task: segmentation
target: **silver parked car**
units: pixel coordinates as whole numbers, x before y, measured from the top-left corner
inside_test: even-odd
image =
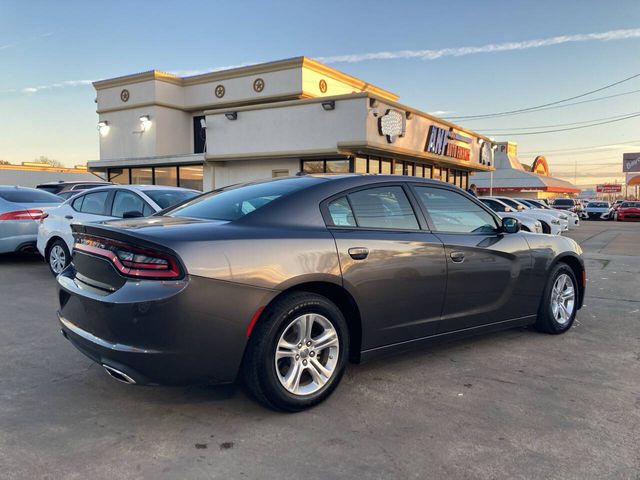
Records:
[[[32,188],[13,186],[0,186],[0,253],[17,252],[35,252],[38,227],[38,221],[45,217],[48,209],[58,206],[62,201],[59,197],[50,193]]]

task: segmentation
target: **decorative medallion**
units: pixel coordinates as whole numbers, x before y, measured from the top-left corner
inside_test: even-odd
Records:
[[[406,122],[405,115],[395,110],[388,109],[384,115],[378,118],[378,129],[380,135],[386,136],[388,143],[395,143],[396,138],[405,136]]]
[[[217,98],[221,98],[224,97],[225,93],[225,87],[221,84],[220,84],[215,87],[215,95]]]
[[[265,83],[263,79],[261,78],[257,78],[253,83],[253,87],[254,91],[259,93],[263,91],[265,86]]]
[[[129,99],[130,98],[130,94],[128,90],[127,89],[123,89],[120,94],[120,97],[123,102],[127,102]]]
[[[322,78],[319,82],[319,88],[320,92],[324,94],[325,93],[327,92],[327,82],[323,79]]]

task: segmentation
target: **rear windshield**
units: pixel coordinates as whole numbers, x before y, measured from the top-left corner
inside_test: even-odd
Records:
[[[141,190],[163,209],[170,207],[199,195],[201,193],[187,190],[159,190],[156,189],[152,190]]]
[[[608,203],[604,202],[590,202],[587,206],[587,207],[598,208],[607,208],[609,207]]]
[[[63,200],[59,197],[48,192],[34,189],[17,189],[15,190],[8,190],[0,191],[0,198],[10,202],[19,203],[61,203]]]
[[[40,190],[54,194],[56,194],[65,188],[63,184],[58,184],[60,185],[40,185],[36,186],[36,189]]]
[[[317,181],[313,178],[298,177],[245,185],[218,190],[202,196],[165,214],[165,215],[213,220],[220,220],[231,221],[239,219],[263,207],[273,201],[305,187]]]
[[[554,201],[554,205],[564,205],[569,206],[574,205],[574,201],[571,199],[557,199]]]

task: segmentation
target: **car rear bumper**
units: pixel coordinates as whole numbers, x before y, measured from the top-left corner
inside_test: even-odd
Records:
[[[237,375],[247,341],[246,329],[255,311],[275,296],[275,292],[237,284],[191,276],[179,281],[128,280],[114,292],[105,292],[84,283],[72,265],[58,277],[60,307],[58,316],[62,333],[77,349],[96,362],[129,377],[132,381],[126,383],[180,385],[189,384],[221,384],[233,382]]]
[[[24,250],[25,249],[35,250],[37,235],[37,222],[33,220],[4,220],[0,226],[0,253],[6,253]]]

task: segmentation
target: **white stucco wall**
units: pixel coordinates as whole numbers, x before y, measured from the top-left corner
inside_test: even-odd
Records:
[[[272,178],[273,170],[287,170],[289,175],[294,175],[299,171],[300,163],[298,159],[259,159],[257,160],[251,160],[220,162],[213,163],[214,168],[215,188],[221,188],[226,186],[243,182]]]
[[[367,98],[352,98],[337,101],[335,110],[325,111],[319,102],[305,103],[281,107],[239,111],[237,120],[229,121],[223,113],[207,115],[207,157],[245,155],[249,159],[252,155],[267,154],[275,154],[279,152],[303,152],[314,150],[335,149],[338,142],[364,141],[366,137],[365,123],[364,119],[367,113]]]

